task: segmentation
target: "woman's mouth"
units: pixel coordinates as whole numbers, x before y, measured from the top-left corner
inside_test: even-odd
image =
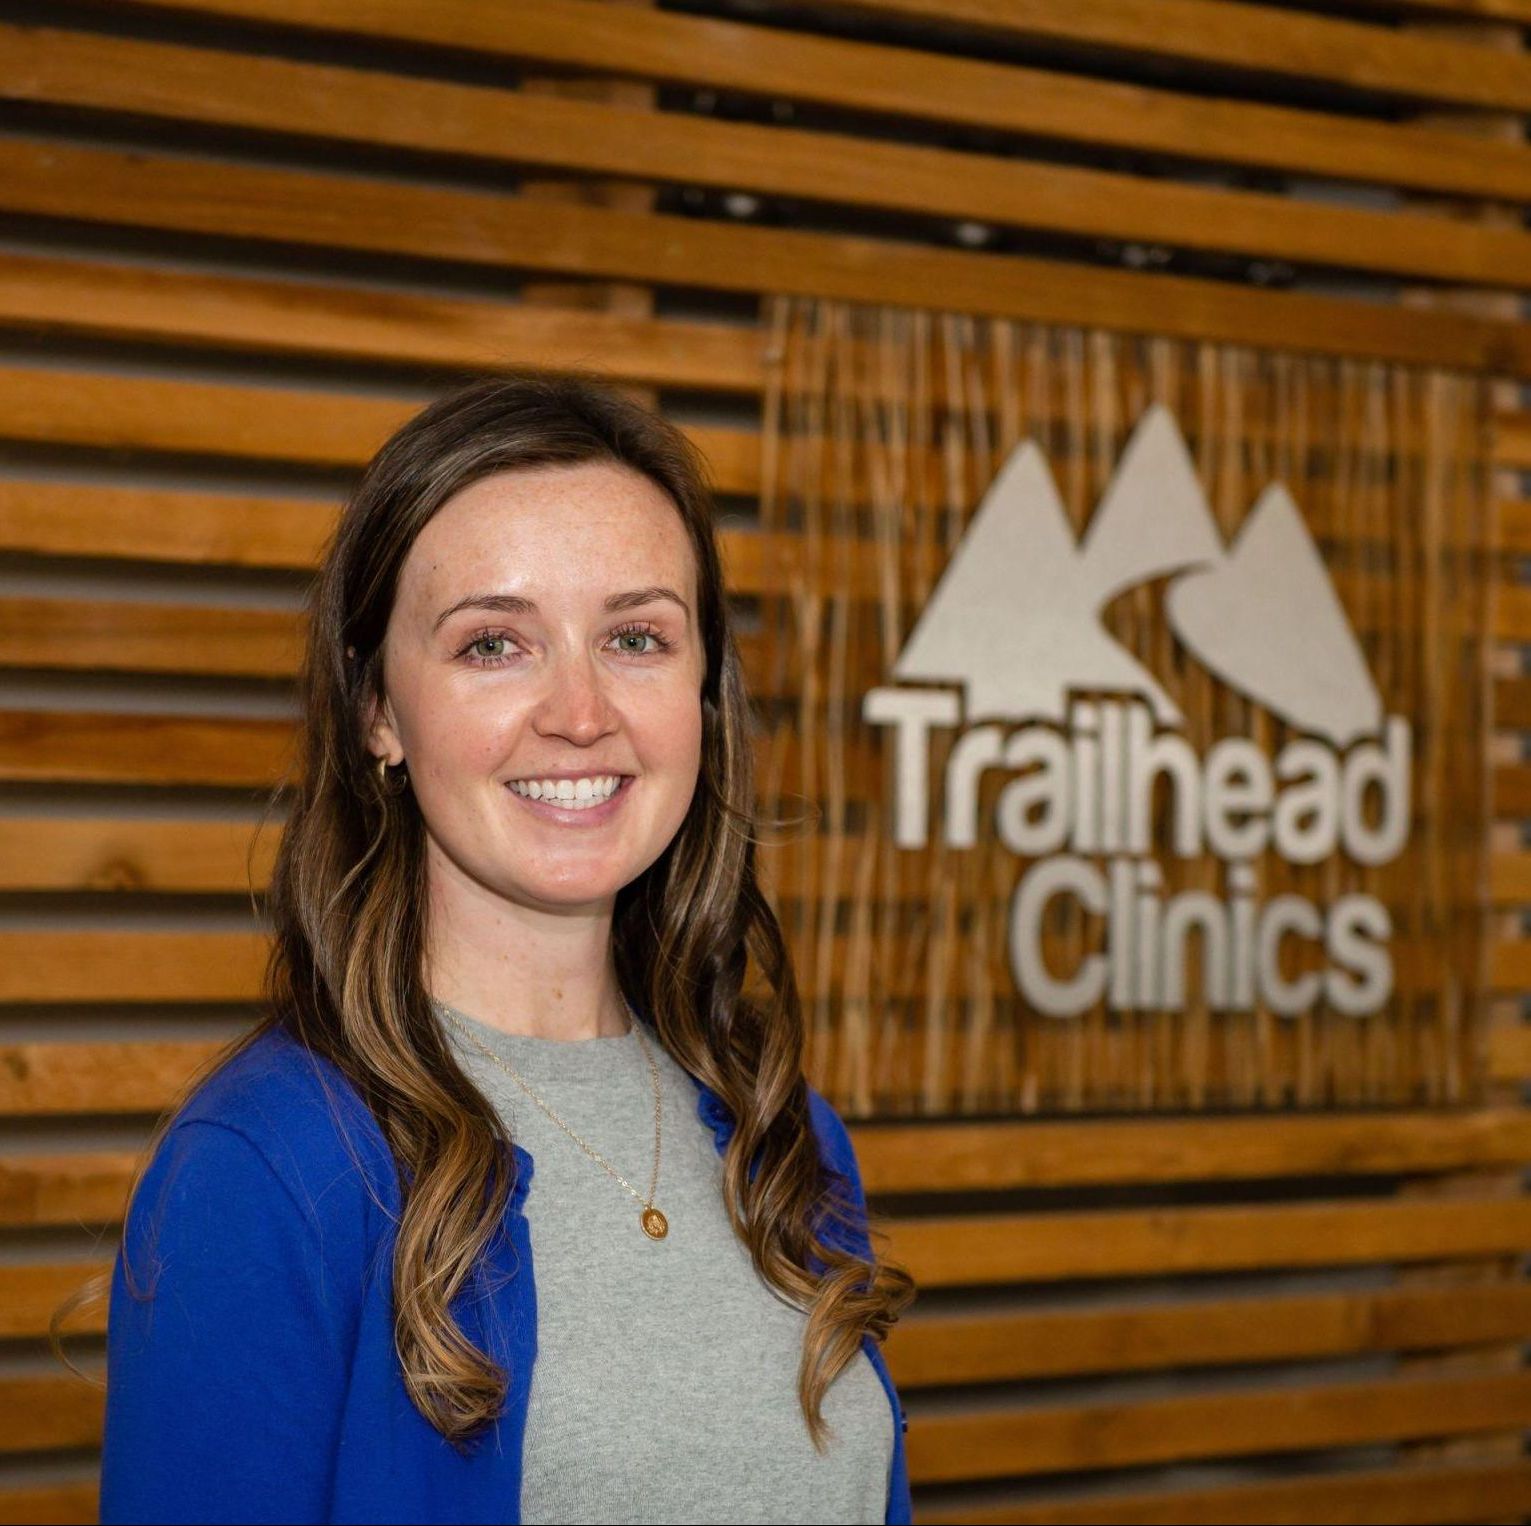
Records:
[[[555,779],[534,777],[508,781],[509,790],[541,814],[557,818],[572,814],[601,812],[621,796],[633,776],[617,774],[594,774],[585,776]]]

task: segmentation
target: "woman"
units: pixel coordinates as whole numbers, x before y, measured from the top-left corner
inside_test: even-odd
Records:
[[[677,430],[594,383],[527,374],[476,383],[442,399],[402,428],[373,459],[345,512],[316,586],[309,627],[301,769],[273,877],[269,1012],[165,1120],[135,1193],[111,1284],[102,1521],[908,1521],[901,1408],[878,1344],[913,1294],[908,1278],[872,1252],[855,1158],[843,1123],[803,1078],[801,1009],[780,932],[753,873],[750,722],[700,462]]]

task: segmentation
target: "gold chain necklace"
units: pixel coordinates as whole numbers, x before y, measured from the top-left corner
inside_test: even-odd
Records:
[[[655,1147],[653,1168],[648,1196],[644,1198],[606,1159],[563,1121],[532,1089],[511,1065],[479,1039],[446,1004],[436,1001],[436,1006],[477,1048],[506,1071],[547,1116],[636,1198],[642,1206],[639,1225],[651,1239],[662,1239],[668,1234],[668,1219],[654,1204],[660,1167],[662,1112],[662,1089],[658,1068],[641,1033],[641,1025],[629,1005],[630,1030],[636,1038],[650,1070],[655,1102]]]

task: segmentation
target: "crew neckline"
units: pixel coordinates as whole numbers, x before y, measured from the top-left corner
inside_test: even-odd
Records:
[[[447,1012],[461,1019],[488,1041],[497,1041],[510,1046],[521,1046],[530,1051],[551,1053],[584,1050],[599,1045],[636,1047],[636,1020],[626,1033],[618,1035],[596,1035],[581,1039],[566,1040],[546,1037],[511,1033],[488,1024],[470,1014],[432,997],[432,1006],[440,1013]],[[446,1023],[447,1031],[457,1033],[451,1024]]]

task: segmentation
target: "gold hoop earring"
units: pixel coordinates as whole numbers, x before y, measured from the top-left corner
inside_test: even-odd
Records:
[[[386,756],[379,758],[378,777],[379,785],[386,788],[388,780],[387,772],[389,765]]]

